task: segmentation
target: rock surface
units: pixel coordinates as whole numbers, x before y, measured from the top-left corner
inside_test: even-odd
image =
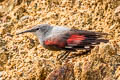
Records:
[[[62,67],[64,72],[65,70],[65,74],[71,75],[75,77],[65,77],[65,80],[120,80],[120,18],[119,14],[120,10],[119,11],[120,1],[118,0],[1,0],[0,3],[0,79],[5,80],[46,80],[44,79],[50,80],[46,78],[46,77],[52,78],[53,76],[57,75],[61,79],[63,78],[59,76],[64,76],[63,74],[61,75],[61,69]],[[63,26],[85,30],[89,30],[108,33],[110,34],[104,38],[111,40],[106,44],[102,43],[94,48],[88,54],[75,57],[69,59],[68,62],[64,62],[60,63],[61,62],[56,61],[56,56],[62,52],[49,51],[40,46],[39,42],[36,37],[32,34],[31,33],[27,33],[22,35],[16,35],[17,32],[25,30],[30,28],[35,25],[39,24],[43,24],[45,23]],[[76,53],[76,55],[80,53],[79,49]],[[54,74],[57,70],[58,74]],[[75,74],[70,74],[70,73],[74,73]],[[48,75],[51,75],[52,73],[51,77]],[[60,79],[55,79],[58,80]]]

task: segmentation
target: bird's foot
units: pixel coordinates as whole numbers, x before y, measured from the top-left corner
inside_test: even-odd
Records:
[[[72,54],[72,56],[68,57],[68,59],[76,57],[83,55],[89,54],[88,53],[92,50],[87,50],[84,52],[82,52],[79,54],[74,53],[76,54]]]
[[[75,53],[70,56],[69,57],[70,51],[67,51],[63,53],[58,55],[57,57],[57,61],[62,61],[62,63],[65,59],[66,60],[76,57],[83,55],[89,54],[87,53],[91,51],[90,49],[88,50],[86,50],[86,51],[79,54],[77,54]]]
[[[58,61],[62,61],[66,59],[69,55],[69,53],[71,52],[67,51],[63,53],[58,55],[57,58]]]

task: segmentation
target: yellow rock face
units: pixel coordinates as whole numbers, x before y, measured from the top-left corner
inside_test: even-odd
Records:
[[[7,80],[45,80],[48,75],[55,71],[57,66],[58,67],[62,63],[60,62],[56,61],[56,56],[62,52],[49,51],[40,46],[39,42],[36,37],[32,34],[31,33],[27,33],[22,35],[15,35],[17,32],[25,30],[30,28],[35,25],[40,24],[48,23],[48,24],[64,26],[72,28],[80,29],[85,30],[89,30],[101,32],[110,33],[105,38],[110,40],[109,43],[105,44],[102,43],[91,50],[88,54],[75,57],[69,59],[67,63],[73,64],[73,68],[69,68],[74,70],[74,78],[64,78],[68,80],[74,79],[77,80],[115,80],[120,79],[120,73],[119,75],[120,69],[119,70],[120,58],[120,24],[119,11],[120,1],[118,0],[1,0],[0,3],[0,79]],[[79,55],[79,51],[75,53]],[[63,61],[62,64],[64,64],[65,61]],[[62,71],[59,68],[58,71]],[[62,67],[65,66],[65,65],[62,65]],[[72,57],[72,52],[71,55]],[[70,72],[71,74],[71,69]]]

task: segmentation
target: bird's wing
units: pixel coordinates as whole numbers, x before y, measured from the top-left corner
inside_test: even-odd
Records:
[[[66,49],[74,49],[78,48],[83,49],[89,49],[91,45],[92,46],[98,44],[101,42],[108,42],[108,40],[103,39],[99,39],[103,36],[101,35],[105,35],[107,33],[100,33],[88,31],[80,30],[73,30],[72,28],[72,30],[57,34],[51,36],[46,39],[45,38],[44,44],[48,46],[56,46],[57,48]]]
[[[68,39],[67,38],[67,43],[68,47],[71,46],[73,47],[71,48],[79,48],[84,49],[88,49],[95,45],[99,44],[101,42],[105,42],[105,43],[109,41],[105,39],[102,39],[103,34],[104,35],[107,35],[107,33],[92,32],[91,31],[79,30],[71,30],[70,33],[71,33]]]

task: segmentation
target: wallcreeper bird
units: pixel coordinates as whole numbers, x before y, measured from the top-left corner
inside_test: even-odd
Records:
[[[19,34],[28,33],[26,32],[31,32],[33,33],[37,36],[39,40],[41,45],[45,48],[51,50],[57,51],[61,50],[72,51],[76,51],[76,49],[82,49],[89,50],[95,45],[99,44],[101,42],[105,42],[105,43],[109,41],[105,39],[101,39],[102,36],[108,34],[106,33],[102,33],[89,31],[83,30],[72,29],[67,27],[57,26],[52,26],[48,24],[40,24],[36,26],[35,26],[32,28],[28,30],[18,33],[17,32],[17,36]]]

